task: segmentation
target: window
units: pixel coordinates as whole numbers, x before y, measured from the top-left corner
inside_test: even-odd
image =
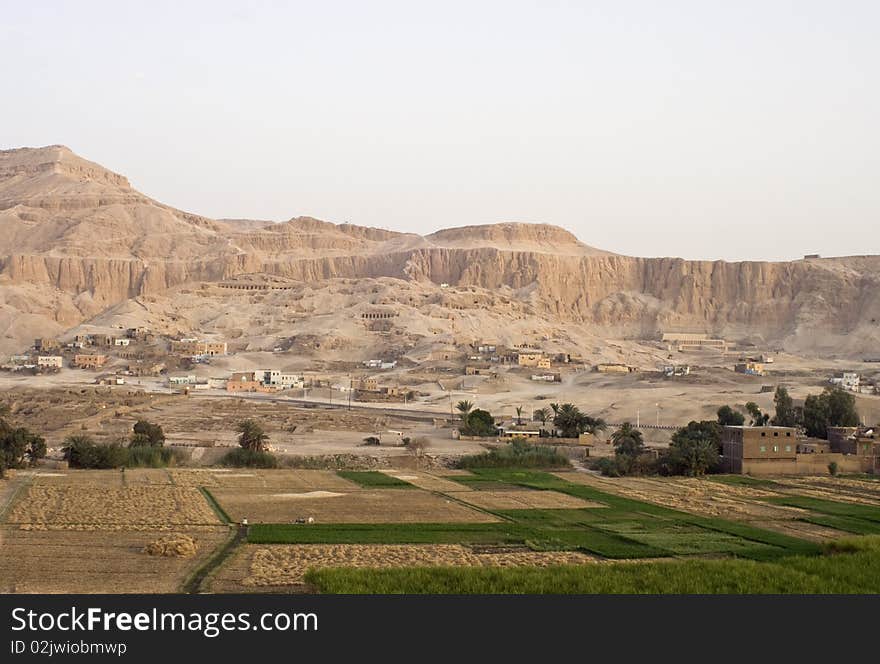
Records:
[[[779,450],[779,449],[778,445],[774,445],[773,448],[773,452],[778,452]]]
[[[790,437],[791,436],[791,432],[786,432],[786,437]]]
[[[766,432],[763,432],[762,430],[761,435],[762,437],[766,437]]]
[[[760,452],[766,452],[766,446],[762,445],[761,447],[760,445]]]
[[[773,433],[774,437],[778,437],[779,435],[779,433],[777,432],[775,432]]]
[[[786,445],[785,447],[785,451],[787,452],[791,452],[791,445]]]

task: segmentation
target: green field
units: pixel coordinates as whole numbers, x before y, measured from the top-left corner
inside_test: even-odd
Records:
[[[848,545],[834,549],[851,549],[850,553],[827,553],[821,556],[793,556],[770,562],[733,559],[711,560],[687,559],[675,561],[606,565],[563,566],[544,568],[527,567],[511,568],[410,568],[371,570],[346,568],[311,570],[305,579],[323,593],[370,594],[510,594],[669,594],[674,593],[697,594],[880,593],[880,537],[849,540]]]
[[[357,484],[364,488],[415,488],[415,486],[405,481],[377,471],[347,471],[339,470],[336,474],[341,477]]]
[[[545,472],[502,469],[474,469],[474,475],[454,478],[475,489],[494,490],[512,489],[553,490],[598,503],[605,507],[578,509],[533,509],[493,511],[503,521],[486,524],[264,524],[252,526],[247,539],[254,543],[346,543],[393,544],[454,543],[466,545],[520,545],[538,551],[574,550],[612,559],[673,557],[677,556],[718,555],[765,560],[797,554],[810,555],[818,553],[818,546],[809,542],[735,522],[698,516],[652,504],[606,493],[588,486],[572,483]],[[370,487],[380,486],[371,482],[397,481],[381,473],[340,471],[339,475]]]

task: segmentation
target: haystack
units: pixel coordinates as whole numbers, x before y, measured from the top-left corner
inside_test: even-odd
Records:
[[[180,534],[170,534],[152,542],[144,548],[144,553],[154,556],[179,557],[188,557],[196,554],[197,550],[197,546],[195,541],[191,536]]]

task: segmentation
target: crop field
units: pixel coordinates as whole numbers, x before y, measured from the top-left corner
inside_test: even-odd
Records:
[[[214,578],[212,589],[223,588],[227,592],[239,586],[238,591],[251,592],[260,587],[276,587],[302,584],[306,573],[310,568],[342,567],[371,568],[375,569],[409,567],[454,566],[500,567],[524,565],[542,567],[564,564],[582,564],[595,563],[597,559],[579,552],[556,552],[508,551],[476,553],[472,548],[457,544],[399,545],[341,544],[311,544],[291,546],[267,546],[247,545],[241,549],[225,571]]]
[[[0,593],[176,593],[186,577],[228,537],[228,528],[215,526],[196,527],[180,526],[173,532],[189,535],[197,544],[197,553],[191,557],[150,556],[143,552],[146,546],[169,533],[155,530],[45,531],[21,530],[13,526],[1,526],[0,534]]]
[[[326,491],[297,492],[280,490],[271,492],[223,488],[211,489],[211,493],[233,520],[247,519],[249,523],[289,523],[299,518],[312,517],[317,523],[473,523],[498,521],[497,517],[472,508],[446,497],[412,488],[364,489],[348,492]]]
[[[810,593],[875,594],[880,592],[880,537],[847,541],[845,548],[826,550],[826,555],[795,556],[771,562],[736,559],[709,560],[689,559],[661,562],[603,565],[567,565],[549,568],[525,567],[490,568],[482,567],[416,567],[370,570],[355,568],[333,568],[313,569],[306,573],[305,581],[319,592],[328,593],[410,594],[429,593],[492,594],[519,593],[590,594],[690,593],[695,594],[784,593]]]
[[[218,518],[197,488],[154,485],[143,485],[110,488],[77,484],[48,486],[44,484],[35,484],[28,487],[6,518],[7,524],[16,525],[21,529],[76,530],[138,529],[167,530],[182,525],[220,525]]]
[[[493,468],[459,472],[414,470],[352,471],[169,468],[92,471],[23,472],[2,483],[0,519],[0,589],[9,592],[173,592],[181,590],[209,592],[367,592],[377,587],[395,593],[419,583],[445,591],[483,589],[487,592],[563,591],[562,580],[583,592],[659,592],[703,588],[705,592],[794,591],[853,591],[859,575],[853,570],[834,578],[832,562],[859,559],[871,570],[879,550],[859,550],[823,557],[821,542],[833,542],[849,534],[880,535],[880,483],[860,478],[793,478],[769,480],[728,476],[705,478],[603,478],[594,474]],[[233,538],[237,525],[246,519],[249,525]],[[172,537],[180,546],[164,546],[162,538]],[[365,576],[364,568],[376,568],[376,577]]]
[[[245,469],[187,469],[175,468],[168,471],[172,482],[177,485],[208,487],[220,487],[242,489],[280,489],[303,492],[316,490],[333,491],[349,491],[361,488],[357,483],[350,481],[333,471],[319,470],[275,470],[269,471]]]

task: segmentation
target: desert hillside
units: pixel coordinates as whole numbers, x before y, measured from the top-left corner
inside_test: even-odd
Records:
[[[357,280],[360,307],[378,305],[412,312],[411,329],[426,335],[499,334],[513,325],[538,328],[545,337],[559,334],[652,339],[664,330],[695,331],[776,345],[791,350],[842,355],[880,354],[880,256],[779,262],[688,261],[676,258],[642,258],[611,254],[582,243],[565,229],[541,224],[508,223],[451,228],[424,236],[298,217],[282,223],[242,220],[214,220],[176,210],[134,190],[126,178],[78,156],[64,146],[0,151],[0,352],[14,352],[31,343],[34,336],[55,336],[91,320],[113,325],[115,312],[125,312],[129,323],[135,314],[177,333],[195,332],[227,315],[234,284],[274,280],[287,286],[271,294],[271,307],[292,305],[285,297],[309,299],[309,317],[328,316],[323,323],[341,331],[353,299],[340,296],[340,280]],[[245,337],[263,335],[256,312],[270,302],[236,295],[237,333]],[[290,334],[282,320],[273,334]]]

